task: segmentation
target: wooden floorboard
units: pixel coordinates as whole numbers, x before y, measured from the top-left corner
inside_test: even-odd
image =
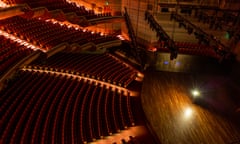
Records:
[[[240,132],[238,127],[227,117],[226,113],[221,115],[222,109],[227,108],[229,111],[234,110],[235,106],[233,102],[228,101],[224,99],[221,93],[222,91],[220,87],[217,89],[221,92],[214,93],[214,99],[219,102],[214,105],[214,101],[209,98],[207,91],[202,97],[207,97],[205,105],[201,105],[194,102],[191,96],[190,91],[196,84],[196,75],[194,76],[190,74],[177,73],[165,72],[146,72],[143,84],[142,94],[141,97],[143,109],[147,118],[160,140],[164,144],[229,144],[239,140],[240,144]],[[205,83],[202,83],[203,87],[206,86],[208,81],[213,81],[210,76],[210,79],[205,78]],[[201,82],[201,78],[198,74],[199,79]],[[219,113],[216,111],[220,108]],[[202,98],[203,102],[206,98]],[[219,95],[219,97],[215,97]]]

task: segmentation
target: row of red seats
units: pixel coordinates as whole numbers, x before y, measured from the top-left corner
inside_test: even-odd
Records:
[[[212,48],[208,45],[206,45],[194,43],[184,42],[175,42],[175,45],[179,48],[183,48],[198,49],[207,49]]]
[[[0,92],[1,94],[0,100],[2,104],[0,107],[1,117],[1,128],[0,135],[1,143],[79,143],[90,142],[111,135],[134,125],[134,117],[131,112],[131,97],[116,89],[109,88],[104,85],[101,85],[90,81],[63,75],[59,75],[48,73],[44,73],[28,71],[19,71],[17,77],[12,82],[10,81],[7,88]]]
[[[101,33],[96,33],[89,31],[80,29],[76,29],[72,27],[68,27],[65,25],[61,25],[57,23],[53,23],[44,21],[37,19],[27,19],[16,16],[11,18],[7,19],[1,21],[2,29],[17,36],[22,37],[26,40],[32,43],[41,47],[45,50],[51,49],[53,47],[63,42],[73,43],[77,43],[80,45],[84,44],[88,42],[92,42],[97,44],[102,43],[107,41],[116,40],[117,38],[113,36],[106,36],[99,34]]]
[[[181,48],[180,47],[179,52],[185,54],[196,55],[209,57],[218,58],[216,59],[220,58],[220,56],[216,54],[216,52],[212,49],[191,49],[185,48]]]
[[[93,54],[65,53],[58,53],[50,57],[43,63],[36,63],[38,62],[31,64],[34,66],[51,68],[57,70],[55,71],[66,70],[72,72],[79,73],[79,75],[81,75],[93,78],[107,82],[115,84],[121,86],[126,87],[136,78],[137,72],[137,71],[132,68],[128,67],[121,62],[117,60],[106,54],[92,55]]]
[[[180,42],[175,42],[175,44],[178,48],[178,53],[183,54],[197,55],[201,56],[212,57],[218,59],[221,57],[220,55],[216,53],[213,47],[208,45],[202,45],[194,43]],[[164,42],[160,42],[160,44],[159,42],[160,48],[157,49],[164,52],[168,52],[170,51],[166,48],[164,48]]]
[[[11,67],[25,57],[30,54],[33,50],[29,49],[24,46],[18,44],[2,36],[0,36],[0,76],[4,73]]]
[[[220,55],[217,54],[212,46],[206,45],[197,44],[193,43],[179,42],[175,42],[176,46],[179,48],[179,52],[182,53],[196,55],[211,57],[216,58],[220,58]]]

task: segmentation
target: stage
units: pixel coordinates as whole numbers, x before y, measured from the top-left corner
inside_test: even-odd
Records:
[[[240,143],[240,128],[237,124],[237,116],[239,116],[237,109],[239,106],[240,93],[238,88],[233,85],[229,79],[222,75],[207,75],[184,73],[164,72],[149,70],[145,73],[142,90],[141,100],[144,112],[149,122],[159,138],[162,144],[230,144],[236,142]],[[199,89],[199,97],[194,97],[191,93],[193,89]]]

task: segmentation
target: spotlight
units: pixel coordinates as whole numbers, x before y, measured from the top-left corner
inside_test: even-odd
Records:
[[[200,96],[200,92],[197,90],[193,90],[192,93],[193,96],[196,97]]]
[[[193,110],[189,107],[187,107],[184,112],[184,117],[186,118],[190,118],[192,116]]]

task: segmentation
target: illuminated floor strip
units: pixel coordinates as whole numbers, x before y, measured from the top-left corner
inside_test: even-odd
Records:
[[[15,42],[19,43],[21,45],[27,46],[26,47],[35,50],[33,51],[40,50],[44,52],[46,52],[46,50],[41,49],[41,48],[30,43],[15,36],[4,31],[0,30],[0,35],[1,35],[9,39],[10,39]]]
[[[133,137],[145,135],[147,132],[147,131],[146,127],[142,126],[136,126],[132,127],[128,128],[130,129],[123,130],[119,133],[114,134],[110,136],[104,137],[104,139],[100,139],[95,141],[96,142],[90,142],[90,144],[107,144],[105,143],[113,144],[114,142],[118,143],[122,143],[122,141],[120,140],[125,139],[123,140],[128,141],[130,140],[129,136],[132,136]]]
[[[131,97],[132,96],[139,96],[136,93],[136,92],[128,90],[128,89],[112,84],[105,82],[90,78],[77,75],[68,73],[54,71],[48,70],[33,69],[31,68],[23,68],[20,70],[27,71],[31,71],[43,73],[47,73],[59,75],[63,75],[71,77],[72,76],[74,78],[82,79],[92,81],[90,82],[94,82],[103,85],[101,86],[105,85],[107,87],[105,88],[110,88],[110,87],[114,90],[112,91],[118,90],[120,93],[120,91],[124,91],[124,95],[127,95],[129,91]]]

